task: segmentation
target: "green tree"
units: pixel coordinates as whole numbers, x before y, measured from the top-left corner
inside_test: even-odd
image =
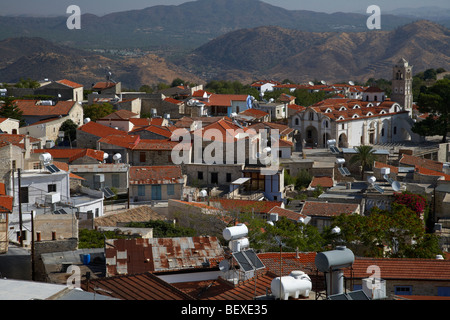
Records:
[[[74,141],[76,138],[76,131],[78,127],[79,126],[70,119],[68,119],[61,125],[60,130],[61,132],[62,130],[65,134],[65,138],[69,138],[71,140],[69,141]]]
[[[312,180],[312,177],[308,171],[304,169],[303,169],[299,171],[295,178],[295,188],[299,190],[303,189],[308,187]]]
[[[153,228],[153,235],[155,238],[172,237],[192,237],[197,235],[197,233],[194,229],[181,226],[177,224],[175,225],[171,222],[164,221],[160,220],[149,221],[144,223],[136,222],[127,223],[126,227],[141,228]]]
[[[40,86],[39,82],[28,78],[26,79],[21,78],[20,81],[15,84],[15,87],[20,88],[29,88],[36,89],[40,87]]]
[[[424,223],[416,213],[404,205],[397,204],[393,204],[390,210],[384,210],[374,207],[367,216],[355,214],[351,215],[343,214],[333,219],[331,227],[327,232],[325,238],[329,241],[334,241],[340,244],[344,244],[359,255],[369,257],[423,258],[434,258],[436,254],[441,253],[438,243],[438,238],[433,234],[426,233]],[[332,235],[329,230],[334,226],[338,226],[341,230],[340,235]],[[384,246],[391,250],[384,252]]]
[[[423,136],[438,135],[442,135],[442,143],[447,142],[447,134],[450,129],[450,79],[443,79],[438,81],[433,85],[420,93],[417,102],[420,112],[430,114],[425,121],[417,121],[412,128],[413,132]]]
[[[17,106],[14,102],[14,98],[8,97],[4,97],[6,98],[2,98],[3,102],[3,104],[0,109],[0,117],[4,118],[8,118],[15,119],[20,121],[20,126],[26,125],[23,119],[23,113]]]
[[[359,163],[361,167],[361,180],[365,179],[364,178],[364,171],[372,166],[373,162],[377,159],[376,155],[374,154],[375,150],[372,146],[362,145],[355,147],[355,148],[357,152],[355,155],[350,158],[349,163],[352,164]]]
[[[115,112],[114,106],[108,103],[105,103],[101,104],[83,105],[84,118],[89,118],[93,121],[95,121],[108,115],[114,112]]]

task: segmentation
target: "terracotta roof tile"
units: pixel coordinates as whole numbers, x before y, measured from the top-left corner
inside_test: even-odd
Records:
[[[139,115],[133,112],[123,109],[116,111],[98,120],[128,120],[132,118],[136,118]]]
[[[129,173],[130,184],[178,184],[184,182],[184,178],[182,174],[181,167],[177,166],[131,166]]]
[[[140,139],[136,145],[130,147],[130,149],[135,150],[145,150],[164,151],[169,151],[179,144],[179,142],[175,141],[159,139]]]
[[[407,154],[403,154],[401,160],[400,158],[399,163],[412,166],[418,166],[437,171],[442,171],[443,169],[443,163],[441,162],[431,160],[409,155]]]
[[[390,171],[397,174],[398,172],[398,167],[397,167],[380,162],[376,161],[374,163],[374,167],[379,169],[384,168],[390,168]]]
[[[114,82],[96,82],[92,88],[92,89],[97,90],[102,90],[114,87],[117,84]]]
[[[367,273],[368,267],[372,265],[377,265],[380,269],[382,279],[399,279],[422,280],[441,280],[450,281],[450,260],[427,259],[389,258],[366,258],[356,257],[353,266],[353,273],[355,278],[368,278],[371,274]],[[344,270],[344,274],[348,277],[350,274],[350,270]]]
[[[79,130],[85,132],[98,137],[105,137],[109,135],[121,135],[126,136],[127,134],[126,132],[116,129],[100,124],[97,123],[93,121],[91,121],[86,124],[83,125],[76,130]]]
[[[433,170],[416,165],[415,168],[415,172],[416,172],[422,175],[433,176],[438,176],[443,177],[445,181],[450,181],[450,175],[446,174],[445,174],[442,172]]]
[[[58,101],[55,105],[49,106],[40,104],[40,100],[15,100],[14,102],[17,107],[21,110],[24,116],[49,116],[47,117],[56,116],[60,116],[60,115],[64,116],[68,115],[70,111],[77,103],[73,101]]]
[[[140,140],[141,140],[139,136],[126,135],[118,134],[112,134],[105,137],[102,137],[98,142],[112,145],[117,146],[124,147],[122,148],[132,149],[137,146]]]
[[[346,214],[351,214],[357,211],[359,206],[358,204],[346,203],[332,203],[326,202],[306,201],[303,206],[301,212],[302,214],[310,216],[337,216],[343,213]]]
[[[81,289],[90,292],[116,298],[122,300],[193,300],[193,298],[180,290],[171,285],[149,272],[144,273],[93,279],[89,280],[89,282],[83,281],[81,284]]]
[[[285,217],[296,222],[298,222],[300,218],[306,218],[306,216],[298,212],[297,212],[276,206],[277,207],[273,207],[268,213],[270,214],[273,213],[278,214],[279,217]]]
[[[313,178],[310,184],[310,187],[316,187],[320,186],[325,188],[329,188],[333,187],[334,183],[332,177],[313,177]]]
[[[282,205],[282,202],[270,201],[243,200],[239,199],[219,199],[215,200],[211,200],[211,201],[219,204],[224,210],[231,211],[240,210],[240,212],[251,212],[253,209],[255,213],[267,213],[273,208]]]
[[[51,154],[53,159],[66,159],[69,163],[78,159],[82,157],[89,157],[94,159],[98,161],[103,161],[104,151],[91,149],[87,148],[88,149],[36,149],[32,151],[35,153],[47,153]]]
[[[75,89],[76,88],[84,87],[83,86],[83,85],[76,83],[72,81],[65,79],[60,80],[56,81],[56,82],[64,85]]]

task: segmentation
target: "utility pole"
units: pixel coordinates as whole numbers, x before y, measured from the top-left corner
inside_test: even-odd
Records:
[[[35,281],[35,252],[34,248],[35,244],[34,237],[35,237],[34,232],[34,218],[35,212],[33,209],[31,212],[31,260],[32,276],[32,280]]]
[[[18,168],[18,194],[19,214],[19,226],[20,230],[19,237],[20,246],[23,247],[23,228],[22,211],[22,207],[21,203],[22,199],[21,195],[21,170],[22,169]]]

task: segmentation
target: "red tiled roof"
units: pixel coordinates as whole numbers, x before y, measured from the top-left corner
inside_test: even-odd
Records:
[[[182,174],[181,167],[177,166],[131,166],[129,170],[129,174],[130,184],[176,184],[183,183],[184,179]]]
[[[292,104],[287,106],[289,107],[287,108],[294,110],[295,112],[299,112],[305,110],[306,108],[307,107],[296,105],[297,104]]]
[[[176,141],[157,139],[140,139],[138,143],[130,148],[130,149],[135,150],[150,150],[169,151],[179,144],[180,143]]]
[[[273,273],[267,272],[258,275],[255,280],[255,278],[248,279],[241,282],[236,286],[229,289],[220,294],[213,296],[207,297],[206,300],[242,300],[254,300],[254,296],[259,296],[266,295],[267,291],[266,292],[267,288],[270,288],[272,280],[276,277]],[[220,281],[226,281],[225,279]]]
[[[246,131],[247,128],[242,129],[231,121],[225,119],[221,119],[208,125],[199,130],[194,130],[194,135],[198,136],[201,132],[201,134],[204,140],[205,140],[209,137],[205,137],[205,133],[209,131],[211,133],[215,133],[216,130],[221,133],[221,137],[217,137],[211,134],[211,141],[215,141],[217,138],[221,138],[223,142],[233,141],[237,141],[236,134],[239,132]]]
[[[85,132],[98,137],[105,137],[109,135],[118,135],[127,136],[127,133],[123,131],[116,129],[100,124],[97,123],[93,121],[91,121],[76,129]]]
[[[0,213],[12,213],[13,209],[13,197],[11,196],[2,195],[1,197],[0,195]]]
[[[334,183],[332,177],[313,177],[313,178],[310,184],[310,187],[316,187],[320,186],[326,188],[328,188],[333,187]]]
[[[73,101],[57,101],[56,105],[48,106],[44,105],[40,105],[40,100],[15,100],[14,102],[17,107],[21,110],[24,116],[49,116],[47,117],[63,115],[64,116],[68,115],[70,111],[77,103]]]
[[[235,210],[251,212],[253,208],[255,213],[268,213],[273,207],[281,206],[282,202],[270,201],[243,200],[239,199],[218,199],[214,200],[211,200],[211,202],[218,202],[223,209],[229,211],[233,212]]]
[[[112,134],[105,137],[102,137],[98,142],[112,145],[117,146],[124,147],[122,148],[132,149],[137,146],[137,145],[140,141],[141,140],[139,136],[128,135],[116,134]]]
[[[272,122],[261,122],[259,123],[255,123],[248,127],[249,129],[253,129],[257,132],[259,132],[259,130],[262,130],[267,128],[271,129],[278,130],[280,135],[287,135],[293,132],[295,130],[286,125]]]
[[[106,89],[111,88],[117,85],[113,82],[98,82],[91,88],[96,90],[101,89]]]
[[[306,201],[303,206],[301,212],[302,214],[310,216],[337,216],[343,213],[346,214],[351,214],[355,212],[358,208],[358,204],[348,203],[335,203],[310,201]]]
[[[306,218],[306,216],[300,213],[277,206],[275,207],[274,207],[268,212],[269,214],[272,213],[278,214],[279,217],[285,217],[296,222],[298,222],[300,218]]]
[[[139,115],[133,112],[123,109],[116,111],[98,120],[128,120],[132,118],[136,118]]]
[[[247,109],[241,112],[240,113],[240,114],[253,117],[257,119],[263,118],[264,117],[268,115],[270,115],[269,114],[259,109],[249,108],[251,109]]]
[[[171,127],[154,125],[147,125],[149,126],[141,127],[132,130],[131,133],[135,133],[141,131],[146,131],[154,133],[162,136],[167,138],[171,138],[172,135],[174,130],[178,128],[174,127]]]
[[[413,166],[418,166],[437,171],[442,171],[443,169],[443,163],[441,162],[431,160],[413,156],[407,154],[403,154],[401,160],[400,158],[399,163],[408,165]]]
[[[280,275],[280,258],[283,269],[282,276],[288,275],[293,271],[299,270],[309,274],[313,274],[316,268],[315,263],[316,252],[282,252],[280,257],[280,252],[270,252],[266,253],[259,253],[258,256],[261,260],[265,266],[267,270],[275,274]]]
[[[386,164],[381,162],[375,161],[374,163],[374,167],[379,169],[384,168],[390,168],[390,171],[397,174],[398,172],[398,168],[394,166]]]
[[[32,151],[35,153],[50,153],[54,159],[66,159],[71,162],[82,157],[89,157],[99,161],[103,161],[104,151],[91,149],[36,149]]]
[[[446,174],[445,174],[442,172],[433,170],[416,165],[415,167],[415,171],[420,174],[430,176],[437,176],[444,177],[445,182],[446,181],[450,181],[450,175]]]
[[[231,106],[231,102],[234,101],[246,101],[248,96],[248,95],[227,94],[212,94],[210,97],[208,102],[205,102],[206,105],[213,106],[227,106],[227,107]]]
[[[113,297],[122,300],[191,300],[195,299],[149,272],[145,273],[135,274],[102,278],[92,279],[88,282],[84,281],[81,284],[81,288],[85,291],[92,292],[106,296]]]
[[[427,259],[391,258],[366,258],[356,257],[353,266],[353,272],[354,278],[366,278],[373,274],[367,272],[369,266],[374,265],[378,266],[381,272],[380,277],[383,279],[397,279],[420,280],[441,280],[450,281],[450,260]],[[345,276],[350,277],[350,270],[344,270]]]
[[[24,148],[24,140],[27,135],[21,134],[11,134],[4,133],[0,134],[0,142],[10,143],[11,144]],[[40,142],[40,140],[36,138],[29,136],[28,137],[31,143],[36,143]]]
[[[369,93],[383,92],[385,91],[377,87],[369,87],[365,90],[363,91]]]
[[[76,83],[72,81],[65,79],[60,80],[56,81],[56,82],[64,85],[75,89],[76,88],[84,87],[83,86],[83,85]]]
[[[177,100],[173,98],[169,97],[167,98],[165,98],[164,101],[175,104],[182,104],[183,102],[184,101]]]

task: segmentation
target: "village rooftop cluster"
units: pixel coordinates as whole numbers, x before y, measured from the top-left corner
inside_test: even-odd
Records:
[[[449,144],[422,137],[412,131],[413,124],[426,118],[412,98],[412,66],[403,58],[392,66],[392,92],[389,96],[378,87],[356,85],[352,83],[288,84],[272,80],[258,80],[250,85],[260,93],[255,97],[245,94],[221,94],[210,92],[201,85],[194,86],[180,85],[150,93],[123,91],[121,83],[108,79],[87,88],[68,79],[42,81],[37,89],[11,88],[0,92],[2,99],[13,98],[12,105],[21,112],[22,122],[12,118],[0,118],[0,258],[11,258],[10,267],[23,272],[23,277],[10,278],[6,269],[1,270],[0,299],[159,300],[310,300],[341,298],[357,300],[386,299],[444,299],[450,295],[450,261],[447,254],[450,241],[450,191]],[[373,209],[388,211],[401,194],[421,195],[431,209],[433,226],[429,233],[439,236],[439,255],[429,259],[387,257],[399,248],[382,242],[377,245],[383,257],[363,257],[357,244],[350,251],[341,240],[341,230],[334,220],[341,215],[369,216]],[[286,250],[286,239],[274,238],[272,250],[256,249],[258,236],[282,221],[288,221],[299,227],[315,227],[318,233],[332,232],[336,237],[321,251]],[[128,223],[144,223],[152,220],[198,230],[195,236],[155,237],[153,229],[132,226]],[[81,230],[114,231],[124,237],[110,239],[105,236],[103,247],[79,248]],[[296,105],[295,90],[326,93],[328,98],[308,106]],[[84,113],[85,106],[113,104],[114,113],[90,120]],[[361,153],[361,147],[369,147],[375,160],[363,164],[353,159]],[[246,214],[263,222],[257,233],[244,221]],[[322,268],[324,258],[343,260],[338,269]],[[21,264],[9,252],[19,250],[29,255],[29,263]],[[311,178],[302,188],[287,178],[303,175]],[[277,99],[265,100],[263,95],[278,90],[289,90]],[[74,134],[61,129],[69,119],[76,126]],[[23,99],[25,95],[51,97],[46,99]],[[426,229],[425,207],[419,214]],[[289,291],[289,285],[300,287]]]

